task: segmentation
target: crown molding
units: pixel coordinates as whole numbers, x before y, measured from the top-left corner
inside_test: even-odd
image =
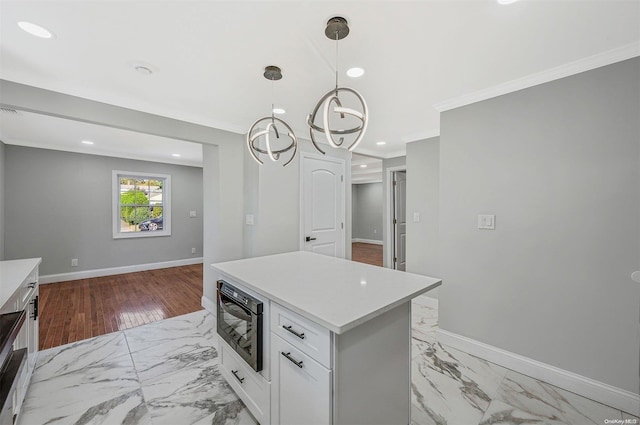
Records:
[[[618,62],[640,56],[640,40],[626,45],[581,59],[550,69],[524,77],[438,103],[434,104],[433,107],[440,112],[446,111],[520,90],[555,80],[573,75]]]

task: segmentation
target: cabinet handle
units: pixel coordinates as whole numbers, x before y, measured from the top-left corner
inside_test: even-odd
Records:
[[[240,378],[237,373],[238,373],[238,370],[231,370],[232,373],[238,381],[242,384],[245,379],[246,378]]]
[[[293,363],[300,368],[303,368],[303,361],[296,361],[292,356],[291,358],[290,352],[284,353],[286,352],[281,352],[282,355]]]
[[[29,303],[33,305],[33,315],[30,317],[33,318],[35,321],[38,317],[38,313],[39,314],[38,310],[38,306],[39,302],[38,300],[39,296],[37,296]]]
[[[305,339],[305,334],[303,333],[299,333],[294,330],[293,330],[291,325],[287,326],[283,326],[283,328],[296,336],[301,339]]]

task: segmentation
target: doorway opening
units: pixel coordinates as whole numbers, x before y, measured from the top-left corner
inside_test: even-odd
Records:
[[[353,261],[379,266],[383,266],[383,213],[384,209],[382,175],[382,159],[353,153],[351,165],[352,201],[352,230],[351,241]]]
[[[388,241],[386,264],[390,268],[402,271],[406,271],[406,184],[407,178],[405,166],[387,169],[387,175],[389,200],[387,212],[388,221]]]

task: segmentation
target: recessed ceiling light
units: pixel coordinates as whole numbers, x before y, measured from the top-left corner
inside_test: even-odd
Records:
[[[361,77],[365,72],[363,68],[358,67],[354,67],[347,70],[346,73],[349,77],[356,78]]]
[[[53,37],[53,34],[48,30],[36,24],[29,22],[25,21],[21,21],[17,23],[17,24],[22,30],[34,36],[42,38],[49,39]]]
[[[506,5],[514,3],[518,1],[519,0],[497,0],[498,3],[502,5]]]
[[[81,143],[87,145],[92,145],[95,143],[92,141],[86,140],[82,140]]]
[[[175,153],[171,155],[174,157],[179,157],[182,155],[180,154]]]
[[[362,164],[361,163],[360,168],[365,168],[368,166],[366,164]]]
[[[384,141],[380,141],[375,144],[379,145],[384,145],[387,143]]]
[[[276,114],[285,114],[286,112],[286,110],[282,108],[273,108],[273,113]]]

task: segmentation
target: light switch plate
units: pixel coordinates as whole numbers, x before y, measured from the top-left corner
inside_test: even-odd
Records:
[[[254,215],[252,214],[247,214],[245,218],[245,223],[248,225],[254,225]]]
[[[190,218],[194,218],[198,215],[196,215],[196,211],[190,211],[189,216]]]
[[[478,215],[477,227],[478,229],[493,230],[495,229],[495,215]]]
[[[418,212],[414,212],[413,215],[413,222],[415,222],[416,223],[420,221],[420,213]]]

